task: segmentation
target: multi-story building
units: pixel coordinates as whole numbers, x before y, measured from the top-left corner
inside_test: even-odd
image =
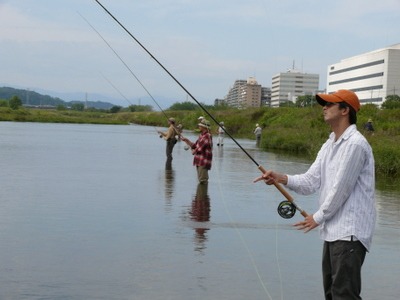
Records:
[[[261,106],[263,107],[267,106],[268,108],[271,104],[271,89],[267,87],[262,87],[261,90]]]
[[[259,85],[254,77],[250,77],[246,80],[236,80],[233,86],[229,91],[225,98],[225,103],[229,106],[238,108],[259,107],[261,106],[261,89],[262,91],[261,85]]]
[[[298,96],[310,95],[314,95],[317,91],[319,86],[319,74],[313,74],[303,73],[299,71],[291,69],[285,73],[279,73],[272,77],[271,100],[271,107],[279,107],[283,103],[285,103],[289,101],[294,102],[296,101]]]
[[[337,63],[328,66],[327,79],[327,92],[330,93],[342,89],[348,89],[354,91],[359,97],[361,104],[369,103],[373,103],[380,106],[388,95],[400,94],[400,43],[392,46],[344,59]]]

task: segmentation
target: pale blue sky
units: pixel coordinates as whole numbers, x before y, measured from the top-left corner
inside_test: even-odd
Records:
[[[100,0],[134,36],[141,41],[166,68],[202,103],[212,104],[215,98],[223,98],[236,80],[254,76],[261,85],[270,87],[272,76],[291,68],[294,62],[296,68],[308,73],[320,74],[320,89],[326,88],[326,74],[327,66],[342,59],[395,44],[400,43],[400,0],[297,0],[239,0],[148,0],[144,1],[122,0]],[[121,97],[120,92],[134,103],[155,105],[150,99],[146,104],[147,93],[97,34],[82,18],[80,13],[99,31],[136,75],[164,109],[174,101],[186,101],[186,94],[101,8],[94,0],[0,0],[0,85],[69,93],[77,92],[83,94],[103,94],[110,98],[120,99],[120,105],[130,105]]]

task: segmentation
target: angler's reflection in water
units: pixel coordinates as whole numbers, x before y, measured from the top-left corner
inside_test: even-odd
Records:
[[[216,156],[219,158],[222,158],[223,156],[223,152],[224,148],[222,147],[218,147],[216,152]]]
[[[196,192],[192,202],[190,213],[191,220],[197,222],[208,222],[210,219],[210,199],[208,193],[208,184],[198,184]],[[196,223],[194,227],[195,233],[195,251],[202,252],[206,248],[205,243],[207,240],[207,236],[206,234],[209,229],[206,224],[202,224]]]
[[[172,205],[172,201],[174,189],[174,182],[175,174],[173,169],[172,168],[168,169],[166,167],[165,172],[165,198],[166,204],[165,202],[166,208],[170,209]]]

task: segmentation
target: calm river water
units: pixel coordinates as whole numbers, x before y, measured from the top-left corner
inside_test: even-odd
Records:
[[[183,143],[176,143],[171,171],[165,169],[165,141],[159,138],[154,127],[130,125],[126,126],[48,124],[1,122],[0,130],[0,299],[103,299],[107,300],[142,299],[151,300],[224,299],[323,299],[320,264],[322,243],[315,230],[307,234],[293,229],[291,225],[302,218],[298,212],[290,221],[279,217],[276,211],[278,205],[284,198],[275,187],[251,183],[259,174],[257,167],[231,140],[226,140],[224,147],[214,148],[214,164],[210,174],[210,181],[206,190],[198,188],[196,175],[190,152],[184,150]],[[371,251],[367,255],[363,270],[363,298],[372,300],[381,299],[400,299],[400,194],[390,190],[384,191],[377,190],[378,223]],[[291,173],[304,172],[309,164],[296,158],[259,151],[252,140],[239,140],[240,144],[263,166]],[[317,208],[316,196],[303,197],[291,193],[302,208],[311,213]],[[189,132],[184,134],[193,140],[197,137]]]

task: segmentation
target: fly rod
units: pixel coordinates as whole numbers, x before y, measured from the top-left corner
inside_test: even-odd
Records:
[[[105,38],[101,35],[99,31],[95,29],[95,27],[82,15],[78,12],[78,13],[82,18],[98,35],[110,49],[122,63],[128,70],[131,74],[143,88],[150,97],[158,107],[167,119],[169,119],[165,112],[160,106],[158,103],[150,93],[148,90],[135,74],[132,70],[127,64]]]
[[[97,34],[124,65],[128,70],[131,74],[143,88],[150,97],[158,107],[168,121],[170,119],[155,99],[144,85],[137,76],[127,64],[117,52],[110,44],[100,33],[83,15],[78,12],[77,12],[81,17]],[[131,102],[116,88],[103,74],[103,76],[110,84],[115,89],[119,92],[122,97],[124,97],[132,106]],[[177,135],[180,136],[181,132],[181,130],[174,125],[176,124],[173,124],[173,126]],[[153,126],[156,131],[156,132],[160,133],[158,129],[157,128]],[[161,138],[162,136],[163,135],[158,136]]]
[[[210,118],[218,125],[219,123],[214,117],[193,95],[182,85],[180,81],[176,79],[162,63],[140,42],[119,20],[102,4],[97,0],[93,0],[126,32],[157,64],[186,92],[186,94],[190,96]],[[289,218],[293,217],[297,209],[304,217],[309,216],[303,209],[296,204],[292,196],[278,183],[274,181],[274,185],[281,193],[287,200],[282,202],[278,207],[278,212],[281,216],[285,218]],[[223,129],[224,131],[235,143],[248,157],[258,168],[263,174],[267,172],[238,142],[224,127]]]

